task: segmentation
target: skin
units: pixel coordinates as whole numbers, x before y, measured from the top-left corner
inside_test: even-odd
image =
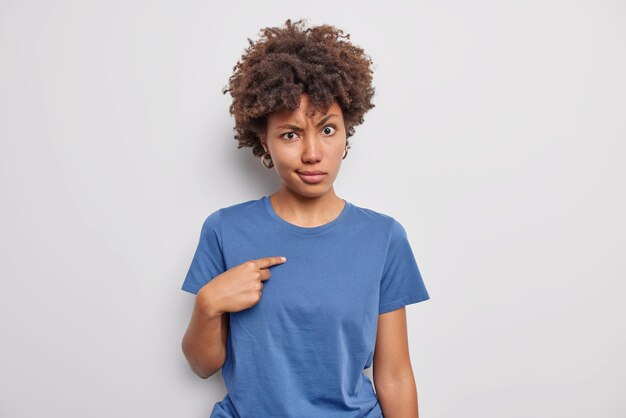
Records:
[[[265,136],[262,140],[265,151],[270,153],[275,169],[281,180],[279,188],[270,198],[273,208],[280,217],[293,224],[305,227],[311,227],[325,224],[339,216],[346,202],[335,194],[333,183],[339,172],[346,145],[346,129],[341,107],[334,102],[325,114],[318,112],[311,117],[312,108],[307,95],[302,94],[299,109],[292,112],[288,110],[270,115],[267,119]],[[375,352],[373,360],[373,381],[385,418],[418,418],[417,392],[410,358],[407,334],[406,311],[403,307],[394,311],[379,315]],[[308,184],[299,177],[296,170],[320,170],[328,173],[319,184]],[[327,115],[337,115],[326,119]]]
[[[277,214],[287,221],[299,226],[311,227],[325,224],[336,218],[343,209],[345,202],[335,194],[333,183],[339,172],[346,145],[346,131],[341,108],[335,103],[329,107],[327,114],[318,113],[312,118],[306,115],[313,110],[308,99],[308,95],[302,94],[300,107],[293,112],[287,110],[268,115],[265,136],[262,141],[264,147],[271,155],[275,170],[282,180],[278,190],[270,196],[270,200]],[[310,171],[319,170],[327,173],[319,184],[308,184],[298,176],[297,171]],[[316,126],[325,119],[321,126]]]
[[[373,360],[373,383],[385,418],[419,418],[418,411],[418,402],[417,391],[410,356],[407,332],[406,309],[403,307],[396,310],[379,315],[375,350]]]

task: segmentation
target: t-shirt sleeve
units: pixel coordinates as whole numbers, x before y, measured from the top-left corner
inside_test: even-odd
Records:
[[[207,217],[202,226],[198,244],[190,266],[182,285],[182,290],[195,294],[205,285],[211,280],[226,270],[223,254],[223,248],[220,223],[220,210],[217,210]]]
[[[390,239],[380,284],[379,312],[380,314],[392,311],[407,305],[431,299],[424,283],[404,228],[395,218],[391,228]]]

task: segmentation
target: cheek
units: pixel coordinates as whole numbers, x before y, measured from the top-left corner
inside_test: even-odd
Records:
[[[280,147],[274,151],[273,155],[273,159],[276,165],[283,167],[288,168],[295,164],[299,162],[300,155],[296,147]]]
[[[334,148],[333,149],[333,156],[337,156],[338,159],[341,160],[344,154],[346,146],[346,142],[344,141],[342,142],[338,142]]]

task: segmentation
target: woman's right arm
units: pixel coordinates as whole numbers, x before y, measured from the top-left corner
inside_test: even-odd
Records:
[[[269,268],[274,265],[286,262],[286,257],[266,257],[258,259],[250,260],[234,267],[215,277],[200,289],[197,294],[191,320],[182,342],[182,348],[192,370],[199,376],[205,379],[216,373],[223,365],[226,359],[226,344],[229,328],[230,312],[238,312],[256,305],[260,301],[262,294],[263,282],[269,279],[271,275]]]
[[[223,366],[226,356],[226,343],[229,327],[229,312],[220,312],[215,309],[215,305],[211,300],[210,295],[206,293],[207,285],[197,293],[191,319],[182,341],[182,350],[192,370],[204,380],[216,373]]]

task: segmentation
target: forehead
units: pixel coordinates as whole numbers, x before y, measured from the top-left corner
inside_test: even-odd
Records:
[[[307,95],[303,94],[301,97],[300,103],[298,108],[294,110],[285,109],[268,115],[267,119],[269,123],[280,123],[288,121],[300,121],[305,122],[306,118],[316,121],[322,118],[327,114],[333,113],[342,116],[342,108],[334,101],[328,108],[326,113],[316,112],[314,108],[310,103]]]

